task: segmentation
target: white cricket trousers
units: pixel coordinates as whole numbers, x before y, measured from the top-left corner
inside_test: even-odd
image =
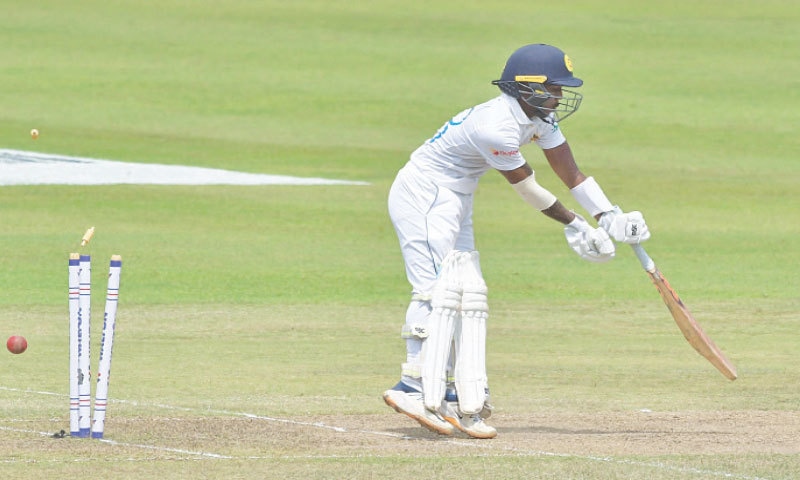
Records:
[[[474,238],[472,218],[473,208],[473,195],[458,193],[437,185],[411,164],[407,164],[398,173],[391,187],[388,199],[389,214],[399,240],[407,277],[412,289],[412,298],[405,318],[406,330],[417,325],[426,325],[431,309],[429,298],[442,261],[451,250],[474,251]],[[415,337],[406,337],[407,358],[402,368],[402,380],[411,386],[421,390],[418,368],[422,360],[420,356],[422,341]]]
[[[398,173],[390,190],[388,201],[389,214],[399,240],[408,280],[412,288],[412,294],[426,294],[430,292],[436,279],[439,266],[446,255],[452,250],[474,251],[473,215],[473,195],[460,193],[438,186],[425,176],[412,164],[407,164]]]

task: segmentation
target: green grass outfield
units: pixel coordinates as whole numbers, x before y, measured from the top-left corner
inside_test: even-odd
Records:
[[[509,2],[182,1],[0,1],[0,148],[139,162],[205,166],[250,172],[367,181],[368,186],[288,186],[0,186],[0,337],[23,333],[31,345],[24,355],[0,354],[0,473],[34,479],[68,475],[120,478],[294,478],[791,479],[800,477],[800,440],[770,426],[800,425],[800,311],[799,92],[800,9],[791,1],[675,1],[661,8],[641,1]],[[487,173],[476,196],[475,232],[490,293],[489,368],[499,439],[486,442],[435,439],[384,406],[379,394],[395,382],[405,350],[399,336],[409,289],[385,205],[390,182],[411,151],[457,111],[497,94],[489,82],[498,77],[508,54],[524,43],[557,44],[572,56],[585,99],[579,112],[562,125],[580,165],[626,210],[643,210],[653,235],[647,249],[704,327],[738,367],[740,379],[729,383],[687,345],[633,254],[621,246],[617,259],[603,266],[583,262],[566,246],[560,227],[527,207],[496,173]],[[91,247],[97,293],[110,255],[121,254],[124,262],[106,438],[115,443],[49,439],[46,433],[68,428],[67,258],[88,226],[98,229]],[[533,145],[523,150],[540,180],[572,208],[576,205]],[[94,350],[98,353],[102,294],[94,294]],[[622,424],[650,411],[661,427]],[[716,448],[714,439],[741,438],[741,448]],[[554,444],[549,435],[568,436],[569,445]],[[27,135],[32,127],[42,132],[35,142]]]

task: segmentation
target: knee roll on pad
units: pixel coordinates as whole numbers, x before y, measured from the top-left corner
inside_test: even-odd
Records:
[[[401,336],[403,339],[416,338],[422,340],[428,337],[428,330],[426,326],[421,324],[417,324],[411,325],[405,324],[402,329]]]

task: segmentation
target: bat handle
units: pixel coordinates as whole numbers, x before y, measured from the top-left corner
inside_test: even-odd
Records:
[[[644,270],[652,273],[656,271],[656,267],[654,262],[649,256],[641,244],[632,244],[630,245],[641,264]]]

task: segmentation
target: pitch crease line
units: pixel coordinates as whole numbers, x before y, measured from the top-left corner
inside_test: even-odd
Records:
[[[196,451],[151,445],[137,444],[122,442],[106,439],[93,439],[89,441],[95,441],[111,445],[124,447],[145,449],[196,456],[220,459],[234,459],[235,457],[214,453]],[[50,432],[44,432],[32,430],[22,429],[0,426],[0,431],[7,431],[19,433],[36,434],[41,436],[50,437],[54,435]]]
[[[415,440],[427,440],[426,438],[376,431],[356,429],[352,430],[342,427],[328,425],[320,422],[305,422],[236,411],[213,409],[205,409],[194,407],[181,407],[172,405],[141,402],[133,400],[118,399],[108,402],[169,410],[235,416],[285,424],[326,429],[341,433],[350,433],[386,436],[400,439]],[[662,463],[640,462],[612,457],[603,457],[519,449],[512,447],[503,447],[499,449],[527,456],[535,456],[561,458],[572,458],[597,462],[612,463],[622,465],[630,465],[691,474],[696,475],[708,475],[739,480],[771,480],[763,477],[740,475],[731,473],[668,465]],[[499,450],[487,442],[479,443],[462,440],[444,440],[445,443],[461,446],[470,447],[491,451]],[[0,390],[12,391],[45,395],[68,397],[67,395],[50,392],[27,390],[0,386]],[[216,454],[206,454],[194,451],[193,455],[204,456],[211,458],[229,459],[250,457],[235,457]],[[191,453],[182,452],[178,449],[163,448],[163,450],[175,453]],[[113,444],[128,446],[138,446],[131,444],[125,444],[108,441]],[[0,427],[0,429],[13,430],[6,427]],[[150,448],[142,444],[139,448]],[[157,450],[162,447],[152,447]]]

